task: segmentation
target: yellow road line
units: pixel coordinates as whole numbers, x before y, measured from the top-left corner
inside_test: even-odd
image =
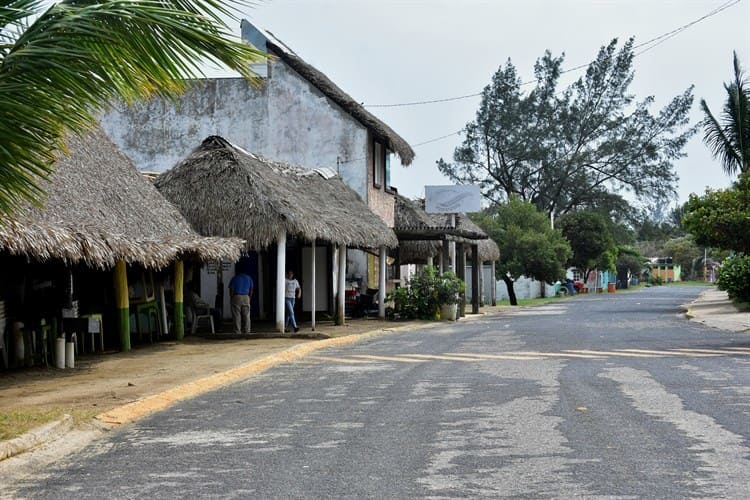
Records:
[[[541,357],[528,355],[529,356],[509,355],[504,355],[482,354],[458,353],[446,353],[449,355],[468,356],[481,359],[488,359],[511,360],[535,360],[542,359]]]
[[[740,351],[727,350],[709,349],[675,349],[676,351],[685,352],[709,353],[713,354],[734,355],[750,355],[750,352]]]
[[[398,356],[403,356],[424,359],[446,360],[453,361],[477,361],[477,359],[469,357],[463,357],[459,355],[439,355],[417,354],[402,354]]]
[[[642,354],[625,352],[619,351],[605,351],[583,350],[564,350],[563,353],[569,353],[567,352],[582,354],[592,355],[611,356],[632,357],[653,358],[661,357],[662,356],[650,354]]]
[[[678,353],[674,351],[643,350],[641,349],[624,349],[620,351],[647,354],[669,355],[672,356],[677,355],[689,357],[713,357],[718,356],[717,354],[699,353]]]
[[[365,355],[351,355],[351,357],[374,360],[389,361],[405,362],[416,363],[426,362],[428,360],[420,359],[414,359],[394,357],[383,356]]]
[[[540,352],[513,352],[509,354],[514,355],[526,355],[530,356],[553,357],[577,358],[588,359],[599,359],[605,356],[600,355],[588,354],[573,354],[574,351],[558,353]]]
[[[353,359],[341,358],[322,356],[309,356],[305,359],[310,359],[324,361],[330,361],[343,363],[358,364],[369,364],[370,361],[358,359]]]

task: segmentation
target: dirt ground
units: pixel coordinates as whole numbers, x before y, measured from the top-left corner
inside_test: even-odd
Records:
[[[139,346],[127,353],[88,354],[77,357],[75,369],[61,369],[40,367],[0,372],[0,410],[30,408],[94,409],[104,411],[191,381],[230,369],[305,342],[314,342],[318,339],[358,334],[374,330],[389,329],[403,324],[391,322],[368,319],[349,321],[347,325],[319,324],[313,333],[308,326],[293,337],[276,336],[269,332],[248,338],[229,338],[223,335],[189,336],[180,342],[166,341]]]

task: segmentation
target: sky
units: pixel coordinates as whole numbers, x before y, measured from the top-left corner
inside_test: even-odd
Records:
[[[474,118],[480,100],[479,96],[439,103],[374,108],[373,105],[409,103],[453,98],[481,92],[498,68],[510,59],[524,82],[533,78],[533,63],[548,49],[555,55],[565,54],[565,69],[591,62],[599,48],[615,38],[622,41],[632,36],[638,44],[693,23],[635,58],[635,77],[630,89],[638,100],[654,95],[653,113],[693,84],[695,101],[690,117],[695,124],[702,117],[698,104],[703,97],[716,116],[720,113],[726,93],[722,84],[732,78],[732,50],[736,51],[744,67],[750,69],[750,0],[411,0],[261,0],[243,13],[245,18],[273,34],[386,123],[413,146],[417,158],[406,168],[392,160],[392,184],[406,197],[424,196],[424,185],[444,185],[452,183],[439,172],[435,163],[440,157],[450,161],[463,136],[455,134]],[[706,187],[724,188],[734,180],[723,173],[720,163],[713,159],[697,133],[684,150],[687,156],[674,163],[679,177],[678,200],[683,203],[691,193],[702,194]],[[582,75],[583,69],[564,74],[560,83],[566,86]]]

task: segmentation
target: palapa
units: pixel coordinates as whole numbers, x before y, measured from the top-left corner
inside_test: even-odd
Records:
[[[60,152],[49,180],[39,180],[40,185],[47,193],[42,202],[44,207],[24,205],[12,216],[0,222],[0,248],[14,255],[26,255],[40,261],[59,259],[67,263],[84,263],[95,268],[110,268],[119,260],[155,268],[164,267],[177,258],[195,255],[204,260],[228,259],[235,260],[239,258],[243,243],[240,239],[206,238],[196,233],[175,207],[162,197],[153,185],[138,172],[134,164],[115,146],[100,128],[83,135],[69,135],[66,144],[69,154]]]
[[[219,136],[211,136],[173,168],[159,176],[155,183],[160,192],[176,206],[199,233],[206,235],[243,238],[247,240],[247,250],[261,250],[276,242],[282,231],[291,237],[307,241],[322,241],[362,248],[395,247],[399,243],[394,233],[335,172],[325,169],[313,170],[269,160],[245,151]]]
[[[410,200],[402,195],[396,195],[395,230],[400,239],[399,248],[399,257],[402,264],[424,264],[431,258],[439,255],[443,240],[462,242],[470,244],[477,244],[480,261],[495,260],[499,258],[499,249],[494,241],[489,239],[488,235],[464,214],[458,214],[456,218],[456,227],[451,227],[448,216],[444,214],[427,214],[419,202]]]

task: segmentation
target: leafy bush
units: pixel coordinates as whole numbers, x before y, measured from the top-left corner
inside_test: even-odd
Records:
[[[664,280],[663,279],[660,275],[652,275],[649,279],[649,283],[652,285],[663,285]]]
[[[718,274],[717,285],[719,289],[727,291],[730,298],[736,300],[743,302],[750,302],[750,256],[743,254],[737,254],[724,260]]]
[[[440,305],[445,305],[456,304],[460,302],[462,296],[465,292],[465,283],[455,275],[452,271],[448,271],[441,276],[440,275],[437,288],[438,290],[438,301]]]
[[[389,312],[390,317],[397,316],[402,319],[437,319],[442,304],[457,304],[465,290],[465,284],[452,272],[447,272],[442,275],[438,275],[436,268],[431,266],[425,266],[420,268],[414,276],[402,287],[395,290],[388,295],[388,300],[393,302],[394,306]]]

